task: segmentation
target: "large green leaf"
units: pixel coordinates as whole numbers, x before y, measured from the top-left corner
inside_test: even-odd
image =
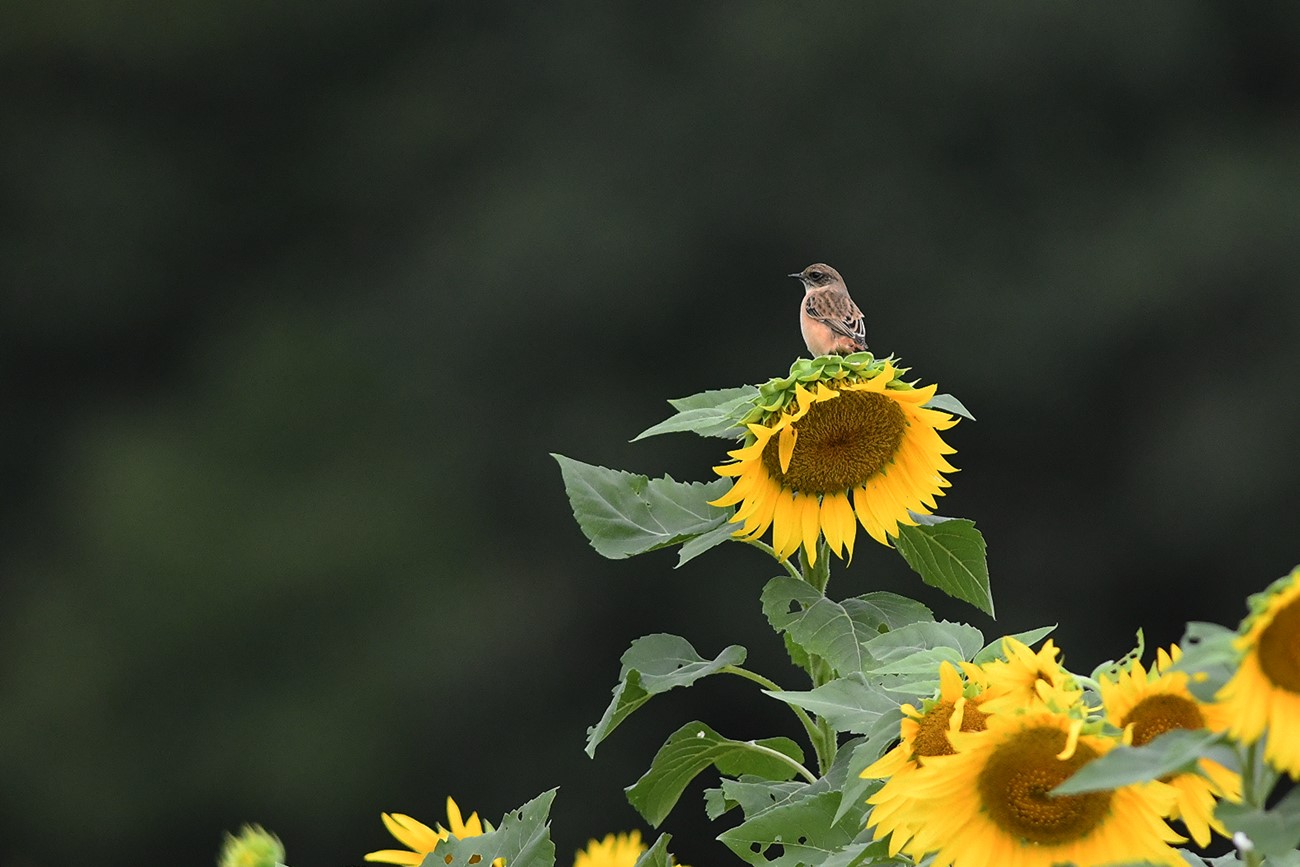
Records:
[[[917,515],[917,526],[900,525],[896,541],[897,549],[914,571],[918,573],[926,584],[933,586],[954,597],[968,602],[991,616],[994,612],[986,556],[986,543],[972,520]]]
[[[867,659],[862,649],[863,642],[880,636],[881,632],[896,627],[909,618],[919,619],[931,616],[928,609],[903,597],[885,593],[876,593],[839,602],[830,600],[808,582],[788,576],[778,576],[767,583],[761,597],[763,610],[773,628],[782,633],[801,650],[826,660],[839,676],[861,672]]]
[[[760,813],[722,834],[718,838],[743,860],[758,867],[810,867],[841,856],[842,851],[856,842],[862,830],[861,814],[848,813],[836,822],[835,816],[840,802],[838,791],[824,791],[807,797],[791,799]],[[841,867],[854,861],[851,856]]]
[[[699,773],[714,765],[722,772],[733,775],[750,774],[772,780],[788,780],[797,773],[797,765],[803,761],[803,755],[797,744],[787,738],[774,738],[755,741],[738,741],[725,738],[703,723],[691,722],[672,734],[654,757],[650,769],[634,784],[625,790],[629,801],[652,826],[657,827],[674,807],[685,788]],[[773,751],[787,757],[774,756]]]
[[[598,723],[588,729],[587,754],[593,757],[597,746],[624,720],[653,696],[677,687],[690,686],[702,677],[717,673],[729,665],[741,665],[746,657],[746,649],[738,645],[729,645],[711,661],[701,657],[687,640],[675,635],[660,633],[636,639],[621,658],[620,680],[613,690],[612,700]]]
[[[753,408],[753,400],[758,394],[758,388],[747,386],[708,391],[668,401],[677,410],[676,414],[638,434],[633,441],[670,432],[692,432],[702,436],[732,438],[743,432],[738,427],[739,423]]]
[[[505,815],[494,830],[479,836],[458,839],[454,836],[438,843],[436,850],[425,857],[420,867],[469,867],[474,864],[491,865],[496,858],[503,858],[512,867],[553,867],[555,860],[555,849],[549,835],[549,810],[557,790],[552,789]]]
[[[1221,738],[1218,734],[1203,730],[1179,730],[1168,731],[1141,747],[1118,746],[1104,756],[1089,762],[1052,791],[1052,795],[1063,795],[1115,788],[1156,779],[1172,774],[1194,770],[1199,759],[1209,754],[1211,747]]]
[[[802,708],[824,719],[837,731],[870,734],[874,731],[882,716],[898,709],[901,703],[870,682],[860,672],[834,680],[808,691],[764,691],[769,695],[788,704]]]
[[[645,476],[592,465],[554,454],[559,464],[575,519],[597,552],[610,559],[621,559],[689,541],[719,528],[732,516],[733,510],[710,506],[707,501],[716,499],[729,489],[729,481],[722,478],[709,483],[681,483],[668,477],[652,480]]]

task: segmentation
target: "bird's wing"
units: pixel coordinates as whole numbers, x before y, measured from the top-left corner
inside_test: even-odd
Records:
[[[847,294],[842,292],[814,292],[807,294],[804,304],[805,311],[809,317],[824,324],[837,334],[851,339],[866,348],[866,328],[864,316],[860,310]]]

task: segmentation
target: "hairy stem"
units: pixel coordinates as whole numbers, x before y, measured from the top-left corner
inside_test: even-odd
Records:
[[[748,741],[743,744],[747,748],[780,760],[792,767],[799,774],[811,783],[816,782],[816,777],[807,768],[791,757],[779,751],[752,741]]]

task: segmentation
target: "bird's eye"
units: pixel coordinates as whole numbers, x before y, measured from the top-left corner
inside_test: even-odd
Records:
[[[810,278],[814,280],[819,280],[823,279],[826,275],[822,272],[818,271],[812,271],[809,275]]]

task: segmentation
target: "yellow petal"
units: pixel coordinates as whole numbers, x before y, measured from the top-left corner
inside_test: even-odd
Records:
[[[798,433],[797,429],[792,426],[787,426],[781,431],[779,443],[779,461],[782,474],[788,472],[790,462],[794,449]]]
[[[744,499],[745,492],[745,488],[738,483],[733,483],[732,487],[722,496],[712,501],[707,501],[709,505],[717,507],[727,507],[732,506]]]
[[[798,549],[798,521],[794,511],[794,495],[790,492],[782,490],[775,499],[775,505],[773,519],[773,546],[779,558],[784,559]]]
[[[800,494],[800,500],[802,541],[808,557],[809,566],[815,564],[820,533],[819,521],[820,507],[817,496],[813,494]]]
[[[829,547],[838,556],[843,557],[843,535],[834,494],[824,494],[821,499],[819,509],[819,521]]]
[[[890,546],[877,520],[868,507],[866,490],[860,486],[853,489],[853,505],[856,516],[863,527],[879,544]]]
[[[391,835],[400,842],[414,850],[426,852],[431,851],[442,836],[432,828],[408,815],[399,813],[382,813],[381,818]]]
[[[963,694],[963,684],[960,676],[955,667],[947,660],[941,662],[939,668],[940,690],[940,698],[945,701],[954,701]]]
[[[403,850],[379,850],[364,854],[363,859],[368,862],[375,862],[399,865],[409,865],[413,867],[420,864],[428,853]]]

